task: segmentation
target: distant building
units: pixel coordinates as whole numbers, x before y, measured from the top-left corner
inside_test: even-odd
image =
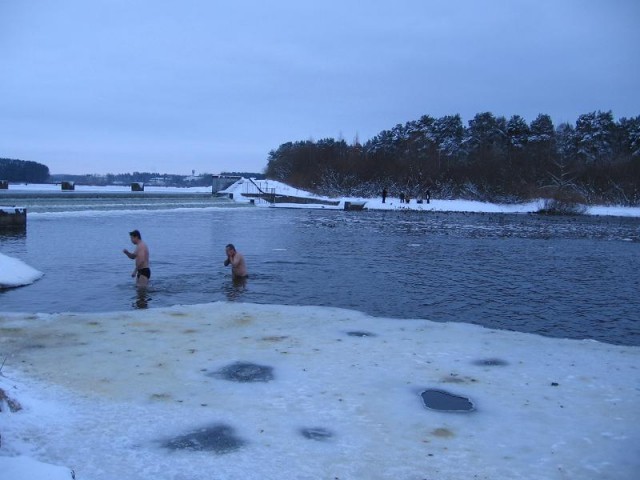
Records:
[[[154,186],[166,186],[167,184],[166,179],[163,177],[153,177],[148,180],[148,184]]]
[[[238,181],[243,178],[241,176],[219,175],[212,175],[212,193],[214,194],[218,192],[227,188]]]

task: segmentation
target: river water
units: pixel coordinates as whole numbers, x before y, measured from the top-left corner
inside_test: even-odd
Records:
[[[556,337],[587,338],[617,344],[640,345],[640,219],[615,217],[547,217],[519,214],[471,214],[395,211],[349,212],[333,210],[285,209],[244,206],[208,195],[24,195],[16,201],[29,209],[27,231],[0,231],[0,252],[23,260],[46,275],[27,287],[0,291],[0,312],[100,312],[203,303],[224,300],[268,304],[315,305],[355,309],[377,316],[461,322]],[[152,276],[148,293],[136,292],[130,275],[134,264],[121,251],[131,247],[128,231],[138,228],[150,247]],[[225,245],[233,242],[246,258],[251,278],[243,285],[234,285],[223,263]]]

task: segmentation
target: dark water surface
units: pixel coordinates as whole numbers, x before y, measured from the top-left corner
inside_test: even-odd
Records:
[[[218,200],[189,198],[143,202],[114,210],[104,202],[81,207],[30,207],[26,233],[0,233],[0,252],[21,259],[46,274],[44,278],[26,287],[0,291],[0,312],[100,312],[228,300],[257,303],[332,306],[359,310],[377,316],[463,322],[558,337],[589,338],[617,344],[640,345],[640,219],[612,217],[542,217],[534,215],[403,212],[355,212],[244,207]],[[149,293],[138,296],[130,276],[134,264],[121,251],[131,247],[127,231],[138,228],[150,247],[152,276]],[[251,276],[245,285],[234,285],[224,264],[224,246],[231,241],[245,255]]]

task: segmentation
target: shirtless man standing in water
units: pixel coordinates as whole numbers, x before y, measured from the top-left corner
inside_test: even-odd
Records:
[[[248,274],[244,257],[241,253],[237,252],[233,244],[228,244],[225,249],[227,255],[227,259],[223,262],[225,266],[231,265],[232,269],[232,276],[234,280],[243,279],[247,278]]]
[[[123,253],[131,259],[135,259],[135,267],[132,273],[132,278],[137,276],[136,283],[137,288],[143,288],[147,287],[151,274],[149,266],[149,251],[146,243],[142,241],[140,232],[138,230],[134,230],[129,233],[131,241],[136,247],[133,253],[126,249],[123,249]]]

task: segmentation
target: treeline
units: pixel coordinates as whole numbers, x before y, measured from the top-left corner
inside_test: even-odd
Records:
[[[11,182],[44,183],[49,179],[49,168],[45,165],[36,162],[20,160],[16,159],[0,158],[0,180],[5,180]]]
[[[264,173],[242,172],[224,172],[224,171],[220,173],[220,175],[229,176],[238,176],[246,178],[252,178],[256,179],[261,180],[266,178],[266,175]]]
[[[184,187],[201,186],[211,186],[212,173],[204,173],[197,175],[184,175],[153,172],[140,172],[113,174],[50,174],[48,166],[36,162],[4,158],[0,158],[0,179],[10,182],[31,183],[59,183],[65,181],[83,185],[105,186],[110,185],[126,185],[136,182],[152,185]],[[222,172],[222,175],[249,177],[261,179],[265,178],[265,174],[248,172]]]
[[[71,181],[79,185],[94,185],[98,186],[117,185],[129,185],[135,182],[152,185],[184,187],[193,186],[211,186],[211,174],[206,173],[198,176],[189,176],[174,174],[162,174],[155,172],[136,172],[131,173],[111,174],[82,174],[78,175],[68,174],[57,174],[51,175],[50,180],[54,182]]]
[[[342,139],[311,140],[285,143],[268,154],[267,177],[326,195],[375,197],[385,187],[392,196],[403,192],[415,199],[429,189],[432,195],[441,198],[464,198],[495,201],[518,201],[532,198],[551,197],[559,192],[569,192],[586,203],[640,204],[640,117],[614,119],[612,113],[599,111],[580,115],[575,124],[563,123],[556,126],[549,115],[541,114],[529,124],[517,114],[508,119],[488,112],[478,113],[465,127],[459,114],[435,118],[428,115],[384,131],[362,144],[358,140],[349,145]]]
[[[135,182],[143,183],[149,185],[180,187],[185,187],[204,186],[208,187],[212,185],[212,174],[208,173],[204,173],[197,175],[185,175],[150,172],[136,172],[130,173],[96,175],[98,174],[84,174],[80,175],[64,174],[54,174],[49,177],[51,182],[71,181],[81,185],[94,185],[98,186],[115,185],[128,185]],[[244,172],[222,172],[221,175],[237,176],[259,178],[264,178],[263,174]]]

